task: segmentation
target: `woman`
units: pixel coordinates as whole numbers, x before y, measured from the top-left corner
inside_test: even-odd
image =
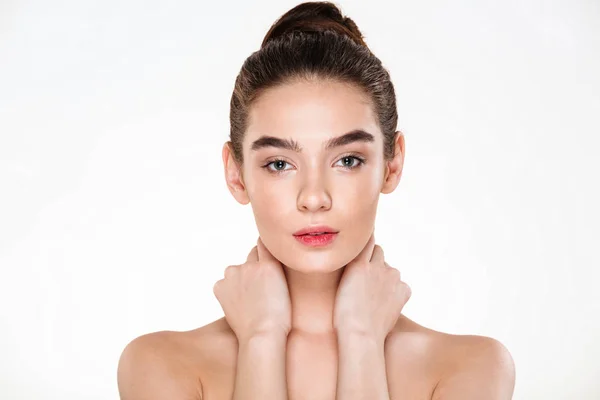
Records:
[[[138,337],[125,348],[119,364],[118,379],[121,399],[396,399],[511,399],[514,385],[514,366],[510,354],[500,342],[483,336],[445,334],[421,326],[400,314],[411,290],[400,278],[398,270],[385,263],[383,249],[375,243],[373,232],[379,194],[392,192],[399,183],[405,152],[404,134],[396,130],[397,118],[395,92],[388,73],[367,47],[357,26],[332,3],[302,3],[284,14],[267,33],[260,49],[246,60],[236,80],[231,103],[231,140],[224,144],[222,155],[228,188],[240,204],[251,204],[260,236],[243,264],[226,267],[224,278],[214,285],[214,293],[224,310],[225,317],[188,332],[158,332]]]

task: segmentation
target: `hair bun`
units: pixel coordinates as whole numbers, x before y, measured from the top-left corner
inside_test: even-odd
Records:
[[[294,31],[311,32],[333,31],[339,34],[350,37],[355,43],[368,48],[363,39],[362,34],[353,20],[343,16],[339,8],[334,4],[327,1],[321,2],[305,2],[298,5],[288,11],[279,18],[271,27],[265,36],[261,45],[261,49],[268,42],[282,36]]]

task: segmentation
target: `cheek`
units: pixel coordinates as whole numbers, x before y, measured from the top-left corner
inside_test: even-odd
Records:
[[[249,190],[249,194],[254,215],[257,226],[261,235],[267,235],[269,229],[280,229],[285,220],[289,220],[289,213],[294,210],[295,204],[295,199],[293,195],[293,189],[285,187],[280,184],[268,184],[268,182],[262,182]]]
[[[343,214],[357,218],[371,218],[376,211],[379,196],[381,189],[381,184],[373,176],[365,175],[360,178],[346,181],[340,181],[333,194],[333,199],[337,206],[336,208]]]
[[[345,244],[347,251],[341,254],[344,263],[348,263],[357,256],[364,247],[368,241],[372,230],[375,224],[378,204],[381,188],[376,179],[370,177],[362,181],[360,185],[347,185],[343,192],[338,192],[338,204],[339,214],[343,215],[346,222],[340,228],[345,230]]]

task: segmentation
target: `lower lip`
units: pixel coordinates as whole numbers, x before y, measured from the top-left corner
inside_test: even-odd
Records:
[[[338,233],[325,233],[327,234],[313,235],[304,235],[294,236],[298,241],[305,245],[313,247],[321,247],[329,245],[336,237]]]

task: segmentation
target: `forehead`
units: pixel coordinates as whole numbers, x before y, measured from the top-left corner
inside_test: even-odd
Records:
[[[370,99],[367,95],[355,86],[334,81],[299,81],[280,85],[265,91],[251,106],[248,117],[248,125],[244,141],[246,145],[262,135],[267,135],[285,138],[293,138],[301,143],[310,145],[311,141],[318,145],[330,138],[355,129],[362,129],[373,134],[378,137],[376,133],[380,132]]]

